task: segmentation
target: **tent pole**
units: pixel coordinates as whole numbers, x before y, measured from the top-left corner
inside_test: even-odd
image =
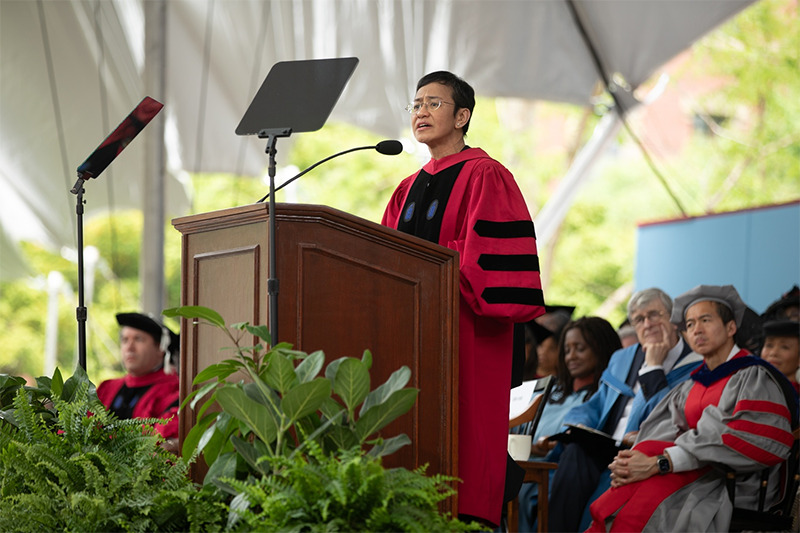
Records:
[[[559,183],[556,191],[535,217],[537,241],[538,248],[543,249],[556,232],[570,208],[575,197],[581,186],[591,174],[591,168],[602,155],[608,144],[614,137],[620,129],[622,122],[617,112],[613,110],[604,115],[596,127],[590,139],[579,152],[564,178]]]
[[[159,316],[166,305],[164,265],[165,219],[165,177],[164,120],[157,120],[145,134],[145,174],[143,182],[143,212],[144,218],[140,264],[141,307],[144,312]],[[166,72],[166,24],[167,8],[165,0],[152,0],[143,3],[145,18],[145,37],[146,59],[144,71],[145,91],[159,101],[164,101]]]

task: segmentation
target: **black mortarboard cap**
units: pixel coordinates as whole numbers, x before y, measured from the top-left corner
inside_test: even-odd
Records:
[[[776,320],[763,323],[763,326],[765,337],[796,337],[800,338],[800,322],[789,320]]]
[[[537,318],[526,323],[538,344],[551,336],[555,337],[558,340],[564,328],[570,321],[575,308],[574,306],[554,305],[545,305],[546,313]]]
[[[561,305],[552,305],[546,304],[545,309],[547,313],[561,312],[565,313],[571,317],[574,312],[576,308],[575,306]]]
[[[168,342],[166,350],[171,354],[175,354],[179,348],[179,335],[151,316],[145,314],[133,312],[127,313],[118,313],[116,316],[117,321],[120,326],[126,326],[141,330],[152,336],[158,346]],[[164,337],[165,334],[169,336],[168,341]]]
[[[544,326],[543,326],[534,320],[525,323],[531,332],[536,342],[536,343],[540,344],[549,337],[554,335],[555,333]]]
[[[800,288],[798,285],[794,285],[790,290],[783,294],[780,298],[769,305],[769,306],[761,316],[767,320],[779,319],[778,314],[787,307],[800,306]]]

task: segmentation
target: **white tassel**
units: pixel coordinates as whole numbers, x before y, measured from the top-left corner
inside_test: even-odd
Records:
[[[169,351],[169,347],[171,340],[170,336],[169,331],[166,327],[162,327],[162,335],[159,347],[164,353],[164,359],[163,368],[165,374],[172,374],[174,371],[171,361],[171,354]]]

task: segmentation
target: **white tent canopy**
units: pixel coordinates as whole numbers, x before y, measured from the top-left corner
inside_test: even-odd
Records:
[[[30,238],[57,246],[75,246],[75,197],[69,191],[75,180],[75,169],[146,93],[145,73],[164,58],[164,94],[149,94],[166,105],[155,121],[163,121],[167,174],[164,190],[166,217],[186,213],[189,195],[181,173],[218,171],[257,176],[263,174],[266,163],[263,140],[235,136],[234,129],[272,65],[278,61],[354,56],[361,61],[331,116],[393,138],[406,129],[407,117],[402,110],[421,74],[438,69],[452,70],[472,83],[479,95],[516,97],[588,104],[601,78],[624,80],[630,91],[618,93],[627,106],[634,102],[629,92],[651,77],[659,66],[754,0],[537,0],[171,0],[166,3],[165,55],[145,49],[145,13],[164,6],[160,0],[0,0],[0,196],[0,238],[0,277],[20,272],[7,243]],[[142,185],[146,164],[145,143],[137,138],[101,177],[86,184],[87,216],[109,208],[142,207]]]

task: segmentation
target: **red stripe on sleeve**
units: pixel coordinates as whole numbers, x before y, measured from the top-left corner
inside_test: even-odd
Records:
[[[740,411],[748,411],[770,413],[778,415],[790,420],[790,413],[785,404],[762,400],[751,400],[741,400],[735,405],[734,414]]]
[[[757,423],[752,421],[742,420],[734,420],[726,425],[733,430],[741,431],[755,435],[765,437],[781,443],[788,447],[792,446],[794,439],[792,433],[770,425]]]
[[[768,466],[772,466],[781,463],[785,459],[766,451],[731,434],[726,433],[722,435],[722,440],[724,444],[733,450],[761,464]]]

